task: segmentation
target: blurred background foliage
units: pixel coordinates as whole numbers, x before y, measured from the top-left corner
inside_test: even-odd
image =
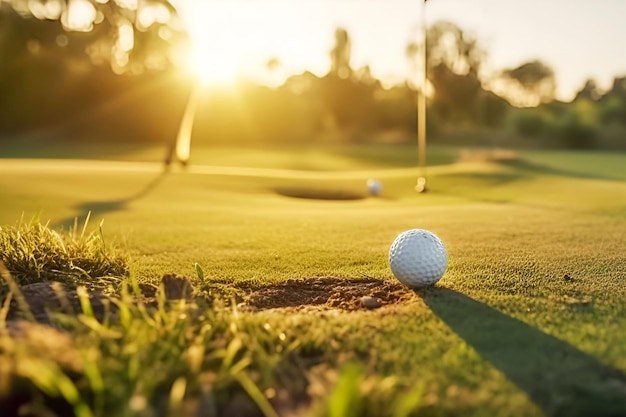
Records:
[[[35,136],[49,141],[166,144],[174,139],[195,80],[177,64],[188,38],[172,4],[165,0],[0,0],[0,143]],[[514,147],[626,149],[626,77],[616,77],[610,90],[600,91],[593,80],[586,81],[572,102],[555,101],[556,78],[553,69],[537,59],[486,76],[481,70],[488,52],[472,36],[452,22],[438,21],[428,27],[427,69],[428,121],[429,141],[445,144]],[[354,68],[351,63],[351,38],[346,29],[336,28],[333,48],[329,50],[330,68],[322,77],[309,72],[290,76],[281,86],[269,87],[241,79],[234,90],[214,88],[201,96],[192,139],[197,144],[255,144],[414,143],[416,128],[416,80],[410,80],[385,88],[366,67]],[[419,44],[409,42],[406,46],[407,64],[418,68]],[[266,71],[270,74],[282,65],[277,57],[268,60]]]

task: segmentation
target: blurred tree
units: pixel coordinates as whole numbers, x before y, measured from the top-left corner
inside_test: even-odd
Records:
[[[348,32],[342,28],[337,28],[335,31],[335,43],[330,53],[331,64],[330,75],[333,75],[341,79],[346,79],[350,77],[352,73],[351,62],[350,64],[351,56],[351,41]]]
[[[594,147],[600,145],[604,147],[616,149],[626,149],[626,76],[614,78],[611,88],[603,94],[597,100],[593,101],[593,113],[596,118],[596,131],[598,134],[598,143],[593,143]],[[573,103],[578,104],[579,99]]]
[[[556,88],[556,83],[554,71],[546,64],[538,60],[534,60],[523,64],[515,68],[502,71],[497,78],[496,82],[496,87],[499,93],[505,97],[513,104],[517,106],[534,106],[554,100]]]
[[[626,77],[616,77],[610,90],[605,93],[601,100],[602,109],[601,112],[601,119],[605,124],[618,123],[626,126]]]
[[[611,124],[621,124],[626,126],[626,103],[618,97],[614,96],[607,96],[603,98],[601,103],[600,118],[601,122],[606,125]]]
[[[408,132],[415,132],[417,122],[416,91],[407,83],[387,89],[381,89],[376,92],[376,123],[378,128],[382,130],[402,130]],[[410,138],[412,143],[414,140],[414,134]],[[408,140],[410,135],[406,135]]]
[[[80,77],[70,80],[66,68],[71,68],[73,73],[82,74],[89,65],[87,57],[83,54],[81,59],[80,48],[81,38],[72,43],[58,22],[32,19],[25,19],[6,3],[1,3],[0,8],[0,89],[0,126],[5,130],[13,130],[31,121],[37,113],[41,119],[49,119],[62,108],[55,93],[63,91],[69,86],[71,81],[76,85],[81,83]],[[74,93],[79,93],[75,88]]]
[[[479,95],[482,91],[481,85],[476,73],[472,72],[464,75],[456,73],[444,63],[440,63],[430,70],[430,80],[435,87],[435,94],[431,104],[432,109],[442,121],[450,122],[456,124],[477,124],[479,111],[478,106],[478,99]]]
[[[328,130],[343,130],[347,133],[348,129],[353,132],[373,129],[376,118],[373,114],[375,97],[375,92],[379,86],[378,82],[365,81],[355,77],[349,78],[341,78],[332,72],[321,79],[319,87],[323,106],[326,111],[325,125]],[[354,140],[346,136],[346,140]]]
[[[251,86],[244,91],[242,96],[253,130],[252,136],[254,140],[266,143],[297,143],[305,140],[310,142],[310,136],[313,132],[313,126],[311,118],[315,114],[308,114],[306,101],[300,100],[298,96],[286,88],[273,89],[261,86]]]
[[[598,134],[598,130],[595,126],[585,123],[575,116],[573,116],[567,120],[561,130],[561,139],[565,147],[575,149],[590,149],[596,147],[596,141]]]
[[[540,112],[533,108],[527,109],[519,109],[517,115],[514,120],[514,126],[517,132],[524,137],[531,138],[537,138],[545,133],[547,128],[547,124],[545,119]]]
[[[578,91],[574,99],[574,101],[583,99],[595,102],[599,100],[602,96],[602,93],[598,87],[596,82],[592,79],[587,79],[583,87]]]
[[[293,95],[299,107],[305,116],[299,122],[303,131],[308,134],[309,138],[322,131],[326,122],[327,114],[327,110],[324,105],[324,99],[322,93],[322,79],[311,72],[306,71],[301,74],[290,76],[281,88],[286,90]]]
[[[94,64],[109,63],[116,73],[139,73],[145,70],[165,69],[174,57],[170,54],[173,43],[183,40],[183,33],[178,22],[175,9],[168,0],[151,0],[147,1],[129,0],[122,1],[94,0],[5,0],[23,19],[35,19],[39,21],[57,21],[57,37],[39,39],[37,29],[25,34],[41,42],[52,41],[49,46],[60,48],[70,45],[67,33],[78,32],[85,34],[81,37],[81,44],[75,46],[74,50],[80,50],[89,57]],[[66,32],[65,38],[59,38],[62,32]],[[28,25],[32,30],[34,25]]]
[[[317,82],[315,87],[319,89],[322,105],[325,111],[323,122],[328,131],[339,131],[343,133],[342,139],[349,141],[358,139],[359,132],[375,128],[375,93],[380,87],[380,83],[371,74],[369,65],[355,70],[351,66],[350,60],[351,48],[350,36],[344,28],[337,28],[335,32],[335,44],[330,53],[331,65],[328,74]]]
[[[511,106],[507,101],[490,91],[482,91],[479,96],[478,102],[479,122],[483,125],[494,128],[501,127],[504,123],[509,110]]]
[[[486,52],[480,47],[476,39],[463,30],[454,23],[447,21],[438,21],[429,27],[427,31],[427,48],[426,53],[427,59],[427,63],[429,71],[441,65],[446,67],[455,74],[462,75],[474,74],[476,77],[486,56]],[[407,51],[410,52],[410,46]]]
[[[431,108],[437,120],[447,123],[460,124],[477,124],[485,121],[481,116],[481,97],[483,91],[479,74],[486,53],[479,45],[476,39],[451,22],[447,21],[438,21],[427,29],[427,48],[426,52],[428,83],[426,87],[426,93],[431,95]],[[413,73],[420,67],[416,61],[420,59],[420,47],[418,42],[410,42],[407,46],[405,52]]]
[[[611,89],[607,93],[607,95],[612,96],[616,96],[626,100],[626,76],[618,77],[614,78],[613,84]]]
[[[47,0],[12,0],[0,2],[0,115],[0,135],[26,129],[73,124],[75,129],[85,120],[92,120],[88,113],[96,106],[104,107],[109,103],[117,103],[123,110],[114,124],[102,120],[105,129],[93,128],[89,130],[102,132],[114,125],[125,126],[127,132],[137,132],[137,124],[149,106],[126,107],[133,103],[142,103],[139,97],[151,90],[161,88],[154,81],[172,67],[170,48],[174,41],[175,28],[168,26],[174,18],[169,3],[163,1],[137,2],[130,1]],[[141,130],[146,136],[149,129]],[[124,72],[124,78],[116,75]],[[166,132],[162,127],[157,132]]]

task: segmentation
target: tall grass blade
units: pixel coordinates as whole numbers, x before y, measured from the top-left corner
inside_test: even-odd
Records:
[[[95,318],[94,314],[87,289],[83,286],[76,287],[76,292],[84,315],[88,317]]]
[[[81,233],[80,238],[83,239],[85,235],[86,231],[91,215],[91,211],[89,211],[85,219]]]
[[[35,318],[31,311],[29,306],[27,302],[16,281],[15,281],[2,260],[0,260],[0,276],[3,280],[8,286],[10,291],[15,298],[17,303],[20,310],[27,320],[34,322]]]
[[[241,386],[255,403],[259,408],[265,417],[279,417],[278,413],[275,411],[270,403],[265,397],[261,391],[251,379],[244,373],[242,372],[235,375],[235,377]]]
[[[396,403],[394,407],[394,417],[409,417],[412,413],[418,409],[422,401],[423,394],[424,390],[424,384],[420,383],[418,386],[409,391],[399,398]]]

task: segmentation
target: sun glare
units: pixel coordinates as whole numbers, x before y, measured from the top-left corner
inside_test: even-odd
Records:
[[[186,61],[188,70],[193,71],[199,80],[205,83],[224,85],[233,84],[236,80],[244,79],[272,86],[280,85],[291,74],[307,71],[322,74],[327,68],[327,48],[324,33],[331,37],[334,29],[332,25],[325,30],[323,23],[328,5],[317,6],[314,1],[274,0],[255,1],[245,0],[172,0],[176,7],[190,37],[191,45]],[[269,66],[268,62],[277,62],[279,65]]]
[[[234,84],[242,68],[246,45],[241,43],[241,35],[246,29],[236,8],[228,2],[220,1],[196,1],[193,8],[189,8],[185,21],[191,42],[189,61],[190,68],[202,83],[209,84],[216,84],[222,86],[226,86]]]
[[[196,77],[204,84],[217,84],[223,86],[233,85],[237,77],[238,65],[236,60],[229,52],[227,48],[220,47],[220,45],[212,45],[207,42],[192,41],[193,43],[190,53],[190,63],[191,69]]]

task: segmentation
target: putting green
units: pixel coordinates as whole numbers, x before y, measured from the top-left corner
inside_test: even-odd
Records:
[[[626,182],[622,173],[606,167],[626,166],[626,155],[558,153],[530,153],[515,161],[474,161],[429,168],[429,193],[417,194],[413,191],[418,170],[404,166],[363,165],[336,171],[202,165],[162,172],[160,164],[77,160],[0,160],[0,225],[15,224],[23,212],[26,218],[38,214],[54,228],[66,228],[91,211],[94,228],[103,218],[105,234],[130,252],[132,273],[141,280],[154,282],[169,271],[195,278],[195,262],[203,268],[206,283],[193,282],[207,289],[212,285],[233,286],[240,297],[292,279],[373,280],[394,283],[387,261],[389,246],[398,233],[411,228],[427,228],[440,236],[448,248],[449,267],[437,289],[389,298],[379,310],[336,310],[330,304],[321,310],[263,310],[252,313],[252,321],[281,323],[287,331],[297,332],[303,340],[326,341],[327,354],[340,359],[328,362],[331,368],[353,360],[363,365],[369,374],[424,385],[420,410],[426,415],[577,415],[605,415],[626,409],[626,306],[626,274]],[[366,178],[380,178],[384,187],[379,198],[367,196]],[[359,196],[343,200],[342,195]]]

